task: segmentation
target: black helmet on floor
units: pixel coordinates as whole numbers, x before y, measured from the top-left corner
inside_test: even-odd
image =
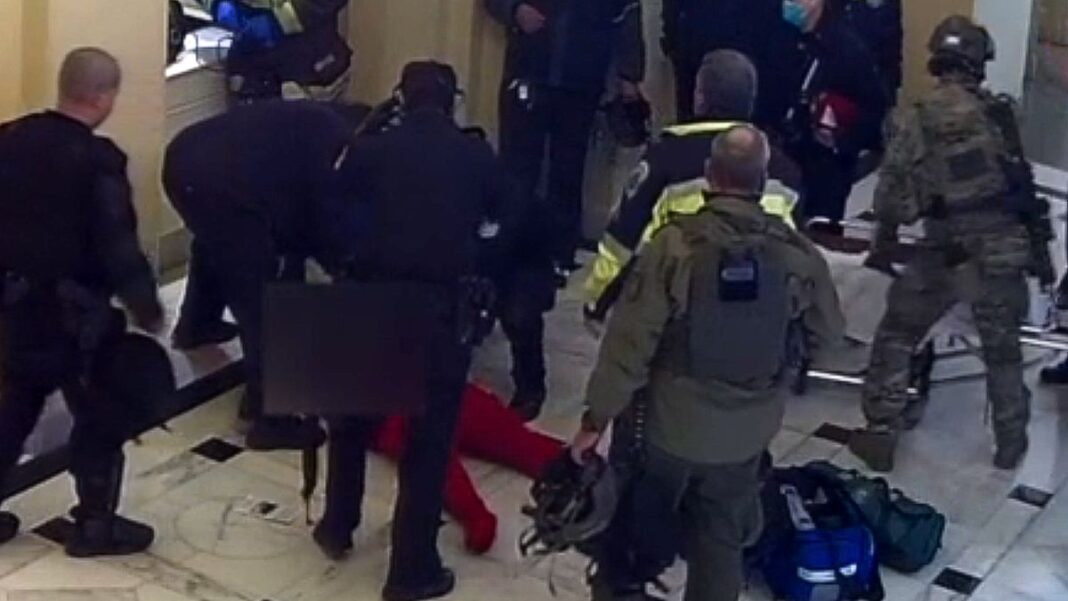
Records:
[[[100,391],[101,404],[96,408],[100,411],[112,413],[107,422],[115,426],[117,434],[131,438],[137,435],[139,430],[153,426],[174,403],[176,394],[176,381],[169,355],[156,340],[142,334],[126,333],[97,353],[92,365],[91,378],[94,387]]]
[[[562,552],[572,548],[583,547],[607,529],[613,519],[618,503],[618,486],[613,467],[603,458],[595,454],[583,465],[575,464],[569,453],[565,452],[560,458],[551,464],[531,488],[532,505],[523,508],[523,513],[533,519],[533,527],[520,539],[520,550],[525,555],[532,553],[542,555]]]
[[[995,60],[996,52],[995,43],[986,28],[976,24],[968,17],[956,15],[945,19],[936,27],[928,44],[928,48],[932,55],[932,63],[955,62],[980,75],[985,71],[985,63]]]
[[[645,144],[651,136],[651,123],[652,110],[647,100],[641,97],[633,98],[625,98],[620,96],[609,102],[603,107],[606,117],[609,131],[620,145],[627,148],[633,148]]]

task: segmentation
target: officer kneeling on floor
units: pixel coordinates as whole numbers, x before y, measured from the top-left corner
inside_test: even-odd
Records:
[[[647,445],[637,478],[629,484],[639,511],[628,512],[624,503],[608,533],[593,586],[595,599],[646,599],[644,588],[681,553],[689,562],[687,601],[737,600],[742,583],[742,550],[761,533],[759,478],[762,456],[780,428],[784,411],[788,329],[799,320],[818,343],[839,341],[844,325],[828,266],[814,246],[777,217],[765,214],[759,203],[765,188],[770,151],[763,132],[741,124],[715,138],[706,169],[710,187],[705,208],[693,215],[680,217],[656,235],[641,255],[609,322],[598,362],[587,387],[587,413],[571,448],[574,461],[586,462],[608,424],[627,409],[640,390],[648,409]],[[680,548],[653,561],[643,548],[662,536]]]
[[[994,44],[987,31],[966,17],[954,16],[940,23],[930,41],[929,71],[939,79],[934,89],[898,113],[873,203],[878,225],[867,265],[897,276],[889,292],[886,313],[877,331],[863,393],[863,409],[869,425],[853,435],[849,448],[875,471],[892,471],[899,432],[916,427],[922,417],[925,399],[908,393],[911,355],[935,323],[958,302],[969,303],[981,342],[997,449],[993,464],[1000,469],[1015,469],[1025,456],[1028,447],[1029,393],[1023,380],[1020,328],[1029,306],[1026,276],[1030,271],[1048,288],[1055,278],[1047,244],[1052,238],[1047,203],[1037,197],[1032,171],[1026,160],[1011,101],[982,89],[986,63],[994,59]],[[925,233],[904,271],[898,276],[891,263],[899,226],[922,220]]]
[[[111,298],[117,295],[142,330],[159,331],[163,320],[153,272],[139,246],[124,153],[114,143],[93,133],[110,115],[119,92],[121,73],[118,61],[102,50],[86,47],[69,53],[60,69],[58,109],[30,115],[0,126],[0,356],[0,486],[8,485],[7,480],[43,410],[47,396],[60,389],[75,422],[70,438],[70,467],[79,503],[70,513],[76,525],[66,544],[67,554],[76,557],[131,554],[147,550],[155,535],[150,527],[117,516],[124,462],[122,446],[133,434],[127,415],[138,407],[117,407],[121,395],[99,375],[113,372],[115,341],[122,339],[127,326],[122,312],[112,309]],[[20,528],[16,516],[0,511],[0,543],[11,540]]]

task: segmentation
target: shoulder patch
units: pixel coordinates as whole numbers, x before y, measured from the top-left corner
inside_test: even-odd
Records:
[[[625,187],[624,193],[627,198],[632,198],[637,194],[641,187],[648,179],[651,173],[651,168],[648,162],[644,160],[631,172]]]

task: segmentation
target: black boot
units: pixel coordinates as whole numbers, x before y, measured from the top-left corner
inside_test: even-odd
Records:
[[[71,511],[75,527],[65,545],[66,552],[70,557],[83,558],[106,556],[124,556],[144,552],[153,544],[155,533],[151,527],[116,515],[121,489],[124,461],[121,455],[111,460],[105,469],[94,468],[91,472],[75,474],[75,484],[80,504]]]
[[[322,521],[313,531],[313,539],[326,557],[334,561],[340,561],[349,555],[353,549],[353,544],[351,536],[338,536],[332,532]]]
[[[866,463],[872,471],[885,473],[893,471],[894,465],[894,456],[897,443],[898,435],[895,429],[889,427],[875,426],[871,426],[854,431],[847,446],[855,455]]]
[[[454,572],[447,568],[442,568],[436,579],[423,586],[412,588],[404,588],[393,586],[387,586],[383,591],[382,596],[385,601],[421,601],[443,597],[451,593],[455,589],[456,580]]]
[[[317,420],[309,420],[296,417],[259,417],[253,421],[247,434],[245,442],[248,449],[258,451],[291,450],[302,450],[320,447],[326,441],[326,434]]]
[[[185,351],[211,345],[218,345],[228,342],[237,338],[240,332],[236,325],[222,320],[208,323],[195,325],[187,320],[180,320],[172,332],[172,344],[175,349]]]
[[[20,529],[21,523],[17,516],[8,512],[0,511],[0,544],[7,543],[16,537]]]
[[[1023,435],[1009,438],[1003,441],[999,441],[994,459],[994,465],[997,469],[1009,471],[1017,469],[1023,461],[1026,456],[1029,446],[1029,441],[1027,435]]]
[[[544,405],[547,394],[544,389],[525,390],[521,389],[515,392],[511,401],[510,406],[511,410],[515,413],[525,422],[531,422],[538,418]]]
[[[149,549],[154,541],[155,533],[151,527],[116,515],[109,516],[88,517],[76,520],[74,531],[64,547],[67,555],[74,558],[86,558],[106,556],[126,556],[144,552]]]
[[[1040,373],[1040,382],[1047,385],[1068,385],[1068,358],[1066,360],[1054,366],[1042,369]]]

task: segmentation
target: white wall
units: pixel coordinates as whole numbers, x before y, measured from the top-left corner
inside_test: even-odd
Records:
[[[1007,93],[1017,98],[1022,96],[1028,54],[1034,4],[1033,0],[975,0],[974,16],[977,21],[986,26],[994,38],[997,46],[997,60],[988,67],[988,77],[989,87],[994,91]]]

